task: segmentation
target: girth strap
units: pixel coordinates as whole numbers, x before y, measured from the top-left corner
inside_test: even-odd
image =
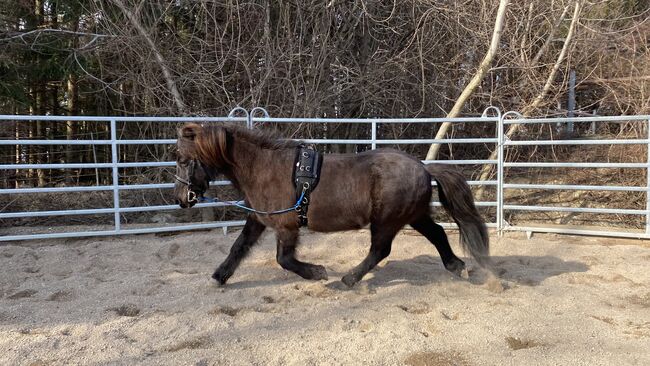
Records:
[[[299,225],[304,226],[308,224],[307,216],[308,208],[310,201],[310,194],[316,187],[319,181],[321,164],[321,155],[318,153],[313,145],[302,145],[297,149],[297,153],[293,178],[296,189],[296,195],[299,197],[304,194],[303,198],[296,210],[299,217]]]

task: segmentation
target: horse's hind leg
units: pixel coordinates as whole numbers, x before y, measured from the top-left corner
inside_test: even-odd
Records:
[[[250,216],[249,216],[240,234],[232,246],[229,254],[225,261],[217,268],[211,278],[213,278],[223,285],[232,275],[242,260],[248,253],[250,249],[255,243],[265,229],[267,227]]]
[[[299,232],[297,230],[278,230],[277,235],[277,260],[281,267],[285,269],[293,272],[306,279],[317,280],[328,280],[327,272],[323,266],[302,262],[295,258],[295,251],[298,241]]]
[[[428,214],[424,214],[410,224],[413,228],[428,239],[433,244],[434,244],[440,255],[443,263],[446,269],[455,274],[460,276],[465,266],[464,262],[454,254],[449,244],[447,236],[443,228],[432,220]]]
[[[373,223],[371,225],[371,245],[370,250],[366,258],[361,263],[346,274],[342,279],[343,283],[350,287],[362,279],[364,275],[374,268],[378,263],[389,255],[391,251],[392,242],[395,236],[400,229],[391,228],[389,225],[384,225]]]

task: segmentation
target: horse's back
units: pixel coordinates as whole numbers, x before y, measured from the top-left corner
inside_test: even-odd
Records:
[[[309,212],[309,228],[318,231],[334,231],[356,229],[364,227],[372,220],[384,221],[395,215],[398,219],[402,216],[410,216],[414,207],[422,206],[423,198],[428,203],[431,193],[428,174],[419,160],[400,151],[389,149],[379,149],[356,154],[327,154],[323,156],[322,168],[318,185],[312,194]]]

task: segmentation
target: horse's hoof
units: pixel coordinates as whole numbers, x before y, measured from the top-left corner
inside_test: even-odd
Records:
[[[325,267],[321,266],[315,266],[312,270],[312,279],[315,280],[328,280],[328,275],[326,270]]]
[[[447,264],[445,267],[447,270],[459,277],[463,277],[463,273],[465,269],[465,264],[462,260],[458,259],[455,260]]]
[[[358,282],[353,274],[346,274],[341,280],[344,284],[350,288],[352,287]]]
[[[220,286],[221,285],[225,285],[227,281],[229,276],[222,274],[218,271],[217,271],[213,273],[212,278],[218,282]]]

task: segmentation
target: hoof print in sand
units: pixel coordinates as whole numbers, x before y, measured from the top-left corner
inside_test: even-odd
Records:
[[[417,314],[417,315],[429,313],[431,310],[428,304],[424,303],[417,303],[419,304],[403,305],[398,305],[397,307],[406,312],[412,314]]]
[[[299,290],[303,296],[303,297],[307,297],[323,299],[329,298],[334,295],[334,291],[325,285],[316,281],[315,283],[298,284],[294,286],[294,289]]]
[[[242,309],[235,308],[228,306],[218,306],[208,312],[209,315],[217,315],[224,314],[231,317],[235,317]]]
[[[650,292],[647,293],[643,295],[632,295],[625,298],[629,304],[637,306],[644,308],[650,308]]]
[[[69,291],[61,290],[63,291],[58,291],[53,293],[46,298],[47,301],[57,301],[59,302],[72,300],[74,298],[73,294]]]
[[[28,364],[30,366],[46,366],[54,364],[54,362],[50,362],[42,360],[36,360],[38,361],[34,361]]]
[[[515,337],[510,337],[510,336],[505,338],[506,342],[507,342],[510,349],[515,351],[518,350],[531,348],[539,346],[543,344],[536,341],[527,339],[522,339]]]
[[[179,244],[175,243],[174,243],[169,247],[167,255],[170,259],[175,258],[178,254],[180,248]]]
[[[278,301],[278,300],[271,296],[263,296],[262,299],[265,303],[270,304],[277,303]]]
[[[194,338],[189,340],[183,341],[177,344],[171,346],[165,349],[165,351],[170,352],[175,352],[183,350],[188,350],[203,348],[207,348],[212,342],[208,336],[199,336],[201,337]]]
[[[19,291],[7,297],[7,299],[16,300],[18,299],[29,298],[36,294],[38,291],[32,289],[29,289],[25,290]]]
[[[460,316],[459,313],[453,313],[453,314],[447,311],[441,311],[440,313],[443,318],[447,320],[458,320]]]
[[[448,366],[465,366],[469,364],[462,358],[459,353],[453,352],[418,352],[410,355],[404,360],[404,364],[410,366],[439,366],[443,365]]]
[[[363,321],[351,319],[343,319],[344,323],[342,330],[347,331],[357,331],[362,333],[366,333],[372,331],[374,327],[373,326],[372,324],[366,321]]]
[[[140,314],[140,309],[136,306],[132,304],[126,304],[118,307],[112,308],[107,309],[107,311],[112,311],[116,313],[117,315],[127,317],[134,317]]]

